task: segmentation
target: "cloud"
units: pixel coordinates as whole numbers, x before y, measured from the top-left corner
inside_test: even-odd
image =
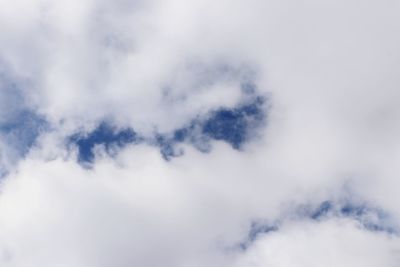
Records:
[[[321,188],[317,185],[300,193],[299,186],[304,182],[281,178],[275,180],[264,175],[272,173],[266,167],[253,163],[254,159],[249,152],[235,152],[227,145],[222,143],[215,146],[212,153],[206,154],[188,146],[186,156],[176,158],[172,161],[165,161],[157,150],[144,144],[125,149],[114,159],[107,157],[99,157],[93,169],[89,170],[80,167],[73,159],[45,161],[34,156],[20,164],[18,172],[11,175],[3,182],[0,204],[0,228],[2,259],[2,266],[26,266],[33,265],[52,266],[58,264],[78,266],[108,266],[112,264],[123,266],[137,265],[146,266],[177,265],[248,266],[249,259],[259,265],[286,266],[281,263],[294,264],[298,261],[306,263],[324,264],[333,257],[337,264],[360,266],[366,262],[388,266],[396,262],[399,245],[397,236],[385,231],[374,231],[362,225],[370,221],[383,226],[388,222],[383,218],[375,222],[373,210],[353,215],[347,206],[338,207],[342,215],[337,216],[333,207],[331,213],[311,219],[320,207],[307,213],[293,213],[290,207],[310,197],[310,192]],[[251,230],[250,223],[256,220],[280,220],[279,227],[265,234],[258,234],[245,251],[233,248],[246,238]],[[334,252],[333,256],[324,257],[328,252],[314,254],[323,245]],[[312,196],[312,204],[319,198]],[[288,251],[284,255],[277,251]],[[346,244],[349,250],[342,247]],[[281,204],[289,202],[289,206]]]
[[[363,231],[350,221],[344,220],[333,220],[328,222],[318,223],[314,223],[306,222],[289,224],[278,232],[267,235],[261,239],[248,251],[240,258],[238,266],[274,266],[278,267],[283,266],[287,267],[292,266],[376,266],[380,265],[389,266],[397,266],[399,258],[399,245],[398,240],[381,234],[372,233]]]
[[[45,266],[303,266],[395,266],[398,261],[398,225],[400,214],[398,203],[399,113],[398,103],[399,21],[399,4],[393,1],[321,1],[201,0],[190,1],[90,0],[80,1],[17,0],[0,4],[0,34],[0,139],[2,178],[0,201],[0,263],[6,267]],[[257,237],[244,252],[230,249],[250,236],[253,222],[271,222],[274,230]],[[349,198],[349,203],[365,203],[365,209],[344,210],[340,200]],[[131,130],[140,137],[140,142],[130,139],[119,145],[119,135]],[[319,215],[298,212],[302,205],[321,208]],[[85,153],[93,168],[82,168],[80,164]],[[385,231],[371,231],[370,217],[377,219],[373,225]],[[165,154],[185,151],[168,161]],[[114,128],[98,132],[105,121]],[[71,150],[71,135],[77,144],[77,151]],[[331,203],[332,207],[320,207],[320,203]],[[380,217],[378,211],[385,211],[386,216]]]
[[[46,123],[43,117],[36,113],[34,107],[30,106],[23,92],[30,84],[21,77],[11,71],[9,67],[0,60],[0,176],[4,175],[8,169],[15,165],[18,160],[27,153],[37,137],[46,127]]]

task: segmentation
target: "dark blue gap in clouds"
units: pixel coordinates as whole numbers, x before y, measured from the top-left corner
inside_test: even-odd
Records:
[[[177,145],[184,142],[192,145],[200,151],[205,153],[211,151],[211,140],[217,140],[227,142],[235,149],[240,149],[245,142],[250,140],[264,122],[266,116],[264,107],[265,103],[265,97],[258,96],[245,103],[231,109],[226,108],[222,108],[212,111],[206,116],[193,119],[187,126],[176,130],[171,133],[165,134],[154,133],[154,136],[144,137],[137,133],[132,128],[118,129],[108,122],[102,122],[96,129],[89,133],[77,133],[69,137],[67,141],[68,145],[75,145],[78,149],[78,161],[82,164],[93,164],[95,157],[93,149],[97,145],[103,145],[107,153],[111,155],[114,147],[122,148],[129,144],[133,144],[144,143],[158,147],[164,159],[167,160],[183,155],[184,151],[178,148]]]
[[[338,204],[331,201],[324,201],[316,207],[300,206],[295,212],[295,220],[310,220],[320,222],[334,218],[345,218],[356,221],[362,227],[366,230],[373,232],[380,232],[389,234],[398,235],[399,232],[395,224],[386,212],[378,208],[370,207],[365,204],[346,203],[342,204]],[[256,221],[251,223],[247,236],[238,244],[238,248],[242,250],[247,250],[260,236],[279,231],[281,225],[286,221],[294,218],[285,216],[271,223]]]
[[[199,150],[203,152],[209,152],[211,149],[210,141],[214,140],[223,141],[231,145],[233,148],[238,150],[257,133],[257,130],[265,123],[266,117],[266,101],[265,97],[257,96],[247,103],[243,104],[231,109],[225,108],[221,108],[210,112],[206,117],[193,119],[186,127],[174,131],[172,135],[162,137],[157,139],[157,145],[160,146],[164,158],[168,160],[176,156],[182,155],[183,151],[176,151],[174,148],[176,144],[184,142],[191,144]]]
[[[239,149],[249,136],[251,129],[259,126],[265,117],[262,107],[265,101],[263,97],[257,97],[252,103],[241,106],[231,110],[222,108],[213,112],[211,116],[204,122],[202,129],[203,134],[204,134],[212,139],[225,141],[231,145],[234,149]]]
[[[121,148],[129,144],[142,141],[141,139],[134,130],[129,128],[121,129],[117,129],[110,124],[106,122],[102,122],[95,130],[87,134],[77,133],[69,137],[68,144],[75,144],[78,148],[78,161],[83,164],[88,163],[93,163],[95,155],[93,150],[96,145],[103,145],[107,153],[111,154],[113,147]]]

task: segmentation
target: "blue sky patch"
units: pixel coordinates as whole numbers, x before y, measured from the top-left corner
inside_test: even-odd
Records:
[[[94,163],[95,157],[93,149],[98,145],[103,145],[107,153],[111,155],[114,147],[121,148],[129,144],[136,143],[144,143],[158,147],[164,159],[169,160],[173,158],[185,154],[182,149],[177,148],[178,143],[184,143],[191,144],[200,151],[204,152],[208,152],[212,149],[210,141],[214,140],[227,142],[235,149],[241,149],[244,143],[251,139],[256,133],[259,128],[264,124],[266,116],[265,109],[265,98],[260,96],[255,96],[249,101],[232,109],[222,108],[209,112],[207,116],[194,119],[186,126],[169,133],[164,134],[156,133],[152,136],[144,137],[131,128],[118,129],[107,122],[101,122],[96,129],[89,133],[77,133],[69,137],[67,143],[77,146],[78,150],[78,162],[86,164]]]
[[[86,134],[79,133],[75,134],[69,138],[69,143],[75,144],[78,149],[78,161],[82,163],[93,163],[95,155],[93,150],[96,145],[103,145],[107,153],[111,153],[112,149],[116,147],[121,148],[131,143],[139,141],[138,136],[135,131],[129,128],[123,129],[117,129],[110,124],[103,121],[93,132]]]
[[[235,149],[241,149],[244,144],[255,136],[259,128],[264,125],[266,118],[266,99],[260,96],[256,96],[247,103],[243,104],[231,109],[226,108],[222,108],[212,111],[206,116],[202,118],[197,118],[193,120],[185,127],[175,130],[171,135],[157,136],[157,145],[161,146],[161,151],[166,160],[178,155],[182,155],[182,151],[177,152],[174,148],[176,144],[185,142],[192,145],[202,152],[209,152],[212,148],[210,143],[212,140],[223,141],[231,145]]]
[[[359,222],[364,228],[368,230],[373,231],[385,232],[393,234],[397,234],[397,231],[390,218],[389,214],[382,210],[374,207],[371,207],[365,204],[347,203],[340,205],[336,205],[332,202],[328,201],[324,201],[315,209],[311,212],[310,217],[314,220],[323,220],[328,218],[332,216],[344,217],[353,219]]]
[[[251,131],[259,126],[264,121],[265,115],[262,107],[265,100],[261,97],[257,97],[254,102],[232,109],[226,109],[222,108],[216,111],[212,112],[210,117],[202,124],[202,132],[211,139],[224,141],[230,144],[234,149],[239,149],[245,141],[249,138]]]
[[[359,223],[359,225],[368,231],[376,232],[380,232],[397,235],[399,234],[397,226],[391,218],[389,214],[379,208],[371,207],[365,204],[346,202],[348,203],[337,203],[326,200],[315,207],[305,206],[300,206],[294,211],[295,215],[291,214],[281,217],[270,223],[263,221],[253,221],[250,226],[247,236],[237,245],[237,248],[243,250],[247,250],[260,236],[274,232],[279,231],[281,225],[287,220],[310,220],[320,222],[334,218],[345,218],[353,220]]]
[[[7,141],[7,143],[18,151],[22,155],[26,154],[34,143],[37,138],[41,132],[45,131],[47,127],[47,123],[44,118],[38,115],[33,112],[25,110],[18,113],[13,116],[13,120],[0,123],[0,131],[2,135]]]

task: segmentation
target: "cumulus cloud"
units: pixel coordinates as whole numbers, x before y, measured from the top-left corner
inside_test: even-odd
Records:
[[[8,267],[43,266],[274,266],[397,266],[399,261],[398,158],[399,154],[400,111],[396,102],[399,96],[399,3],[391,0],[375,1],[325,1],[196,0],[192,1],[92,0],[17,0],[0,4],[0,53],[0,159],[2,179],[0,201],[0,264]],[[367,212],[329,210],[323,218],[304,211],[305,207],[318,207],[322,203],[331,203],[335,208],[348,203],[363,203]],[[118,138],[124,130],[136,133],[139,139],[122,142]],[[110,135],[96,134],[104,123],[114,126]],[[83,168],[81,151],[90,154],[91,168]],[[255,99],[262,99],[255,115],[242,107],[254,108]],[[250,238],[254,224],[261,226],[256,238]],[[376,227],[367,227],[371,219]]]
[[[381,234],[371,233],[363,231],[351,222],[344,220],[333,220],[333,221],[322,223],[294,223],[288,225],[278,233],[273,233],[258,240],[256,244],[240,258],[238,266],[320,266],[397,266],[399,261],[398,240]]]

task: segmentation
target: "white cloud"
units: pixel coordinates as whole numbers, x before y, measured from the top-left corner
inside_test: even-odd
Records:
[[[308,266],[312,267],[321,266],[350,266],[354,267],[361,266],[397,266],[400,257],[399,250],[399,239],[382,234],[372,233],[363,230],[353,222],[345,220],[333,220],[328,222],[318,223],[303,222],[290,224],[282,228],[279,232],[271,233],[263,237],[259,240],[247,251],[239,258],[237,266],[264,266],[285,267],[298,266],[296,267]]]
[[[345,187],[354,196],[383,209],[399,220],[397,167],[400,150],[398,138],[400,132],[398,100],[399,94],[399,4],[394,1],[314,1],[206,0],[126,1],[17,0],[0,4],[0,38],[0,62],[8,68],[1,69],[0,100],[0,123],[13,120],[13,115],[24,109],[36,110],[50,121],[52,131],[41,136],[37,145],[3,181],[0,198],[0,261],[3,266],[233,266],[329,266],[394,266],[397,260],[398,238],[368,232],[348,221],[334,219],[322,223],[294,222],[261,239],[243,255],[226,255],[223,249],[243,240],[253,219],[273,220],[292,205],[340,199]],[[271,110],[261,140],[251,140],[240,153],[221,143],[216,143],[211,153],[204,154],[185,146],[186,155],[169,162],[163,161],[156,149],[144,145],[126,147],[115,160],[100,155],[93,170],[83,170],[64,148],[64,137],[82,128],[88,129],[106,117],[121,127],[130,126],[145,135],[157,128],[161,132],[176,129],[197,116],[222,106],[232,107],[242,100],[241,82],[249,80],[257,85],[258,93],[270,95]],[[0,143],[2,165],[12,165],[17,157],[3,136]],[[21,97],[3,84],[5,77],[15,80]]]
[[[299,203],[307,201],[309,193],[321,188],[318,183],[313,189],[310,182],[286,177],[257,162],[257,157],[248,152],[234,152],[226,145],[217,145],[212,153],[208,155],[187,148],[187,155],[166,163],[155,149],[140,145],[123,151],[115,161],[108,158],[99,159],[93,170],[84,170],[71,159],[45,162],[38,154],[21,163],[18,172],[9,176],[3,182],[0,204],[0,227],[2,266],[29,266],[33,265],[50,266],[108,266],[112,264],[119,266],[201,266],[205,264],[209,266],[285,266],[317,266],[334,263],[341,266],[394,266],[398,259],[399,240],[397,236],[383,233],[371,233],[350,219],[327,219],[320,222],[303,221],[285,216],[277,232],[262,235],[244,252],[230,249],[246,238],[252,220],[278,218],[286,210],[284,203]],[[335,195],[331,192],[311,196],[311,202]],[[300,191],[300,186],[309,187]]]

